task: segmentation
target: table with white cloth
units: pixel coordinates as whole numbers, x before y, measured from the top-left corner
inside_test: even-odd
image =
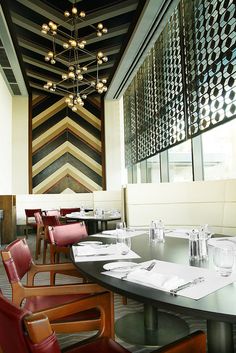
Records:
[[[102,215],[98,216],[90,213],[72,212],[74,213],[68,214],[65,216],[65,220],[72,220],[80,222],[83,221],[86,225],[88,230],[88,234],[94,234],[98,232],[99,230],[99,225],[101,229],[102,230],[106,230],[108,227],[108,223],[121,220],[121,216],[118,212],[118,214],[106,213]]]
[[[164,310],[193,316],[207,320],[208,353],[229,353],[234,352],[232,330],[232,324],[236,322],[236,272],[236,268],[230,277],[223,278],[216,273],[212,262],[212,246],[209,246],[209,260],[194,263],[189,261],[188,250],[188,239],[179,237],[171,236],[166,237],[165,243],[154,243],[149,241],[148,233],[141,235],[132,236],[132,251],[140,256],[140,258],[130,258],[129,262],[135,262],[142,265],[134,272],[130,272],[130,278],[122,279],[123,275],[109,273],[109,271],[105,271],[103,266],[111,261],[96,261],[76,262],[72,254],[72,260],[81,272],[89,278],[112,291],[144,303],[144,316],[142,316],[146,342],[148,346],[162,345],[187,333],[189,328],[178,322],[179,317],[174,315],[174,320],[170,315],[166,321]],[[168,279],[176,278],[188,282],[197,277],[204,277],[204,282],[189,287],[172,295],[169,288],[161,288],[160,275]],[[140,313],[130,314],[127,326],[120,330],[126,332],[124,339],[139,338],[140,333],[136,334]],[[144,275],[144,264],[156,260],[156,265],[151,274]],[[93,238],[101,240],[105,243],[114,241],[114,237],[104,234]],[[177,332],[177,337],[173,331],[176,324],[181,332]],[[148,276],[153,279],[148,283]],[[160,282],[155,283],[156,279]]]

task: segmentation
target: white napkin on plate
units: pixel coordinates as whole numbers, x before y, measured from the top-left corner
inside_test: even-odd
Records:
[[[185,284],[186,282],[187,281],[181,278],[176,275],[171,275],[159,273],[154,269],[150,271],[148,271],[144,269],[139,269],[133,270],[127,275],[126,279],[135,282],[144,284],[149,285],[152,287],[154,287],[169,291],[176,288],[181,285]]]

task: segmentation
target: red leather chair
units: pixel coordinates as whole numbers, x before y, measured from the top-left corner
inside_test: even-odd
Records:
[[[50,210],[44,211],[44,215],[47,216],[55,216],[59,218],[60,216],[60,211],[56,209],[54,210]]]
[[[37,212],[42,213],[42,210],[40,209],[25,209],[26,223],[26,237],[28,237],[28,232],[29,228],[33,228],[35,231],[37,227],[35,220],[34,214]]]
[[[40,212],[36,212],[34,215],[37,227],[36,232],[36,245],[35,254],[35,258],[37,261],[39,254],[40,256],[41,250],[41,241],[44,240],[45,237],[44,228],[42,217]]]
[[[48,244],[50,244],[50,240],[48,234],[48,227],[51,226],[56,226],[61,224],[58,216],[54,215],[43,215],[42,218],[43,223],[44,227],[44,239],[43,256],[43,261],[44,265],[46,262],[46,258],[47,248]]]
[[[55,263],[55,258],[58,254],[57,261],[59,263],[59,254],[62,253],[69,254],[69,246],[80,241],[82,239],[88,236],[86,227],[83,222],[77,222],[75,223],[68,224],[53,226],[48,226],[48,234],[50,245],[50,257],[51,263]]]
[[[75,208],[75,207],[73,208],[60,208],[60,215],[63,217],[67,215],[65,214],[69,214],[75,212],[80,212],[80,208]]]
[[[61,353],[61,351],[56,336],[51,327],[47,317],[41,314],[36,314],[32,315],[26,310],[18,308],[11,303],[0,294],[0,324],[1,328],[0,333],[0,351],[6,353]],[[87,340],[86,344],[84,342],[66,348],[66,353],[129,353],[128,351],[110,338],[105,336],[106,334],[106,325],[104,321],[102,330],[103,334],[103,337],[93,340]],[[206,337],[204,333],[200,331],[198,331],[188,336],[156,351],[156,353],[206,353]]]
[[[25,239],[17,239],[5,248],[1,253],[3,262],[12,290],[12,302],[19,307],[22,306],[26,309],[34,313],[43,313],[47,315],[51,323],[54,330],[58,332],[75,332],[95,330],[100,330],[103,321],[107,320],[107,329],[110,330],[109,336],[113,337],[113,296],[103,288],[93,283],[85,283],[53,286],[45,285],[35,286],[34,281],[35,275],[41,272],[56,273],[61,273],[78,277],[79,272],[75,268],[72,263],[68,263],[51,265],[38,265],[34,264],[29,248]],[[25,286],[20,280],[27,274],[27,283]],[[73,317],[75,306],[80,313]],[[58,305],[62,309],[60,315],[58,313]]]

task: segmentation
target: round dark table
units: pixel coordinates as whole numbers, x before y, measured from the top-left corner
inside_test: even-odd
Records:
[[[114,292],[143,303],[149,307],[154,307],[160,309],[164,309],[201,318],[207,320],[208,353],[230,353],[234,352],[233,344],[232,323],[236,322],[236,287],[233,283],[206,296],[198,300],[191,299],[180,296],[174,296],[166,292],[108,276],[101,274],[103,270],[104,261],[90,261],[86,262],[73,263],[82,273],[95,282],[108,289]],[[141,262],[153,259],[172,262],[186,265],[190,265],[188,256],[188,240],[179,238],[167,237],[165,243],[161,243],[153,244],[149,242],[147,234],[132,237],[132,250],[139,254],[141,258],[135,260],[135,262]],[[208,268],[212,267],[211,254],[211,247],[209,247],[209,261],[205,261],[197,263],[191,265],[204,267]],[[102,237],[104,243],[113,240],[111,239]],[[72,254],[72,262],[74,260]]]

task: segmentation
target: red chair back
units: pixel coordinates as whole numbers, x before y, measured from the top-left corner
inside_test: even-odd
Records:
[[[80,212],[80,208],[60,208],[60,215],[62,216],[66,216],[64,215],[69,214],[75,212]]]
[[[45,211],[45,215],[48,216],[55,216],[60,217],[60,211],[58,210],[47,210],[49,211]]]
[[[49,227],[48,231],[49,233],[49,238],[52,244],[55,244],[59,246],[67,246],[75,243],[88,236],[87,230],[85,225],[82,221],[81,223],[75,223]]]
[[[26,217],[30,218],[28,217],[34,217],[34,214],[37,212],[39,212],[41,215],[42,211],[41,209],[25,209],[25,213]]]
[[[0,352],[7,353],[61,353],[55,334],[55,332],[41,342],[37,344],[32,343],[29,338],[26,334],[24,328],[24,318],[32,313],[22,308],[19,308],[12,303],[7,299],[0,294]]]
[[[44,227],[52,226],[56,226],[61,224],[58,216],[54,215],[49,215],[51,216],[42,216],[42,219]]]
[[[42,226],[43,226],[43,222],[41,213],[39,212],[35,212],[37,213],[34,213],[35,220],[37,225]]]
[[[25,337],[22,325],[23,317],[30,312],[26,311],[28,310],[22,309],[17,307],[5,298],[0,294],[0,328],[1,326],[0,333],[0,351],[6,353],[28,353],[29,351],[25,339]]]
[[[10,252],[10,259],[6,260],[4,260],[2,256],[2,258],[5,269],[10,283],[17,282],[23,278],[26,273],[30,270],[32,263],[33,262],[30,250],[27,243],[25,239],[17,239],[7,246],[4,250],[4,252]]]

